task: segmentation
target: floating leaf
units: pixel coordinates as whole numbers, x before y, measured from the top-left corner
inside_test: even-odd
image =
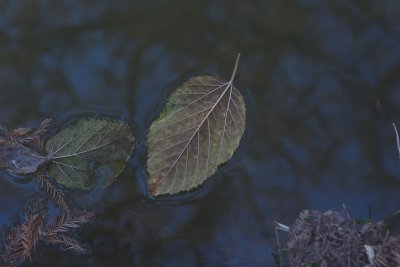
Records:
[[[34,151],[27,147],[19,143],[5,140],[0,140],[0,169],[6,169],[17,174],[25,174],[34,173],[40,165],[44,163],[46,158],[40,155]]]
[[[50,164],[50,175],[54,177],[57,182],[70,188],[83,189],[89,189],[96,184],[105,187],[112,183],[115,177],[119,175],[123,170],[126,162],[130,157],[134,144],[134,138],[131,130],[128,125],[108,119],[102,118],[84,118],[78,120],[73,124],[62,130],[47,142],[46,147],[46,151],[52,160]]]
[[[239,54],[231,79],[227,82],[217,75],[204,75],[192,77],[173,92],[169,97],[165,107],[159,118],[152,123],[148,138],[149,145],[147,166],[149,175],[148,180],[151,195],[172,194],[189,190],[199,185],[215,173],[219,165],[228,161],[238,147],[245,130],[246,116],[246,110],[243,97],[240,92],[233,84],[239,58]]]

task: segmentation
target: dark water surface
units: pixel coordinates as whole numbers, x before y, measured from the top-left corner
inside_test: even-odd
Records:
[[[106,190],[82,199],[97,215],[96,221],[82,231],[82,238],[91,249],[90,256],[79,256],[43,246],[39,248],[31,266],[273,266],[274,239],[272,225],[274,220],[289,224],[304,209],[339,209],[344,202],[355,217],[367,217],[369,204],[375,220],[388,217],[400,208],[400,168],[392,122],[400,122],[400,1],[300,0],[242,1],[168,1],[36,0],[2,0],[0,4],[0,120],[11,126],[20,126],[53,115],[57,117],[84,109],[95,109],[118,114],[143,126],[147,115],[159,101],[164,85],[192,67],[213,65],[230,71],[238,52],[243,53],[239,71],[241,80],[251,91],[255,99],[256,121],[253,139],[235,169],[209,182],[207,193],[193,201],[174,206],[156,205],[145,199],[138,164],[133,160],[119,180]],[[2,172],[0,182],[0,225],[8,224],[18,215],[27,199],[37,193],[38,189],[34,183],[19,183]]]

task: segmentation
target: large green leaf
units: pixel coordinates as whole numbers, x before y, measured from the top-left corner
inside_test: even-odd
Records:
[[[109,119],[103,118],[82,118],[62,130],[47,142],[46,147],[46,151],[52,160],[50,164],[50,175],[54,177],[57,182],[70,188],[83,189],[90,189],[93,185],[107,186],[113,182],[114,178],[120,174],[123,170],[127,161],[130,157],[134,144],[134,138],[130,127],[123,123]]]
[[[148,176],[149,190],[152,195],[173,194],[195,188],[215,173],[219,165],[228,161],[238,147],[245,129],[246,115],[246,110],[243,97],[239,90],[233,84],[239,57],[238,58],[231,78],[228,82],[217,75],[207,75],[195,76],[185,82],[170,95],[163,111],[157,120],[152,123],[148,137]]]
[[[44,163],[46,158],[40,155],[34,151],[27,147],[19,143],[5,140],[0,140],[0,169],[6,169],[14,173],[19,174],[25,174],[34,173],[40,165]]]

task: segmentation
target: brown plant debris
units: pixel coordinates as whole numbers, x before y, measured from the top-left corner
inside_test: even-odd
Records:
[[[47,218],[46,213],[46,209],[43,199],[33,201],[26,209],[22,221],[16,224],[10,229],[6,233],[3,246],[5,252],[0,252],[1,258],[4,262],[4,266],[17,266],[25,262],[31,261],[38,243],[42,241],[48,244],[58,245],[67,250],[76,253],[83,254],[87,252],[80,244],[79,241],[70,236],[71,232],[79,228],[93,218],[93,214],[83,210],[74,210],[69,213],[59,215],[52,219]]]
[[[52,244],[61,245],[67,250],[71,251],[78,254],[83,254],[87,253],[87,250],[81,246],[77,240],[63,234],[59,234],[61,235],[49,236],[45,237],[45,240],[50,243]]]
[[[65,211],[65,212],[70,213],[70,210],[67,203],[66,203],[64,194],[57,188],[56,184],[51,181],[46,177],[43,175],[37,175],[35,176],[39,183],[42,189],[50,194],[51,197],[59,207]]]
[[[303,210],[289,230],[289,238],[287,246],[289,261],[292,266],[330,266],[351,267],[356,266],[379,267],[400,266],[400,237],[389,236],[386,225],[382,222],[373,223],[357,224],[356,220],[351,218],[347,209],[344,207],[342,211],[335,211],[329,210],[325,212],[310,210]]]
[[[16,225],[12,231],[8,233],[7,237],[6,250],[7,262],[13,263],[14,262],[24,262],[31,259],[31,257],[36,247],[38,241],[40,237],[41,228],[43,224],[44,215],[44,211],[41,207],[42,203],[38,201],[33,203],[26,209],[23,220],[20,224]]]
[[[79,228],[84,224],[88,222],[93,216],[93,214],[84,210],[76,210],[67,215],[63,214],[56,216],[53,220],[44,230],[44,234],[46,237],[53,236],[60,234],[68,233],[71,229],[75,229]]]
[[[20,143],[21,144],[34,146],[40,149],[43,149],[43,142],[41,136],[46,133],[50,126],[52,122],[52,118],[46,118],[40,125],[37,129],[25,128],[18,128],[13,130],[9,130],[5,125],[0,124],[0,135],[7,140]]]

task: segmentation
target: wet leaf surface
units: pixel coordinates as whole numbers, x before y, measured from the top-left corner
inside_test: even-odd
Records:
[[[134,139],[132,131],[130,127],[123,123],[109,119],[101,118],[82,118],[62,130],[47,142],[46,146],[46,150],[52,159],[49,171],[51,176],[53,176],[57,182],[69,188],[80,189],[89,189],[96,185],[105,187],[112,183],[117,176],[122,172],[125,166],[126,162],[130,157],[134,146]]]
[[[36,152],[25,146],[16,142],[8,141],[4,140],[0,140],[0,169],[6,169],[17,174],[25,174],[34,173],[40,165],[44,163],[46,158],[42,156]]]
[[[189,190],[198,186],[215,173],[219,165],[228,161],[236,150],[244,133],[246,121],[246,110],[243,97],[240,92],[233,84],[237,62],[231,80],[227,81],[216,75],[203,75],[194,77],[185,82],[170,95],[164,109],[158,119],[151,124],[148,140],[149,147],[148,156],[149,189],[152,195],[173,194]]]

